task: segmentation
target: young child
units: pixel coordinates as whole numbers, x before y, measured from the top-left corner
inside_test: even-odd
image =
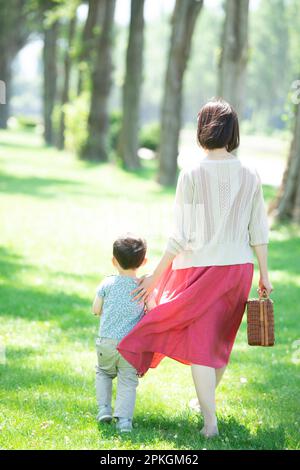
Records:
[[[99,335],[96,340],[98,363],[96,367],[96,396],[99,408],[97,418],[98,422],[110,422],[112,418],[112,409],[111,405],[112,395],[112,380],[117,376],[117,389],[114,416],[117,420],[117,429],[122,432],[130,432],[132,428],[132,421],[136,397],[136,388],[138,384],[137,371],[121,356],[116,347],[123,337],[127,335],[148,310],[155,307],[155,302],[153,297],[144,303],[132,301],[131,291],[138,286],[136,274],[138,268],[146,263],[146,241],[129,234],[119,238],[114,242],[112,263],[118,271],[118,275],[111,275],[104,279],[98,287],[92,308],[93,315],[101,315],[100,322]]]

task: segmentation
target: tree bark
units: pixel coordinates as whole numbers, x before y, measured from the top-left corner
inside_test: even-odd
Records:
[[[295,122],[293,136],[286,168],[283,177],[281,185],[278,191],[278,194],[274,201],[270,204],[269,213],[271,213],[278,222],[289,221],[300,224],[300,104],[297,104],[295,111]]]
[[[44,115],[44,138],[47,145],[51,145],[54,144],[54,134],[52,120],[52,115],[54,107],[56,95],[57,71],[57,48],[58,26],[58,22],[56,21],[44,31],[44,45],[43,52],[44,74],[44,94],[43,98],[44,102],[44,107],[43,111]]]
[[[114,15],[116,0],[103,0],[105,4],[105,9],[103,21],[101,25],[101,32],[98,41],[92,78],[91,104],[88,121],[88,136],[87,141],[82,150],[81,154],[82,158],[89,160],[104,161],[108,161],[108,124],[109,120],[108,111],[108,100],[111,87],[113,66],[112,61],[113,31]]]
[[[68,35],[67,46],[65,53],[64,62],[64,80],[62,93],[61,104],[60,118],[58,134],[57,141],[57,146],[61,151],[64,147],[65,139],[64,135],[65,129],[65,115],[64,106],[69,100],[69,90],[70,82],[71,64],[70,49],[71,49],[75,32],[76,22],[76,11],[74,15],[71,19],[70,18]]]
[[[5,87],[5,103],[0,105],[0,129],[7,129],[7,123],[9,116],[10,88],[11,90],[11,64],[12,60],[5,53],[5,51],[3,51],[0,56],[0,80],[4,81]]]
[[[0,18],[0,78],[5,84],[6,92],[6,104],[0,104],[0,128],[7,128],[7,123],[10,113],[10,108],[11,86],[12,76],[11,69],[12,63],[19,51],[24,47],[30,32],[28,18],[29,14],[26,9],[26,0],[0,0],[0,9],[1,13]]]
[[[188,60],[190,53],[192,36],[194,31],[196,20],[203,4],[203,0],[176,0],[175,6],[172,19],[172,31],[164,91],[161,116],[161,139],[159,151],[159,168],[158,181],[164,185],[170,185],[175,183],[176,179],[177,167],[178,145],[181,122],[182,93],[183,79]]]
[[[226,100],[236,109],[237,113],[241,115],[242,111],[243,97],[245,88],[246,68],[248,57],[248,22],[249,0],[226,0],[225,13],[225,18],[223,30],[222,45],[219,67],[219,72],[218,95]]]
[[[95,49],[95,28],[97,24],[101,24],[101,18],[103,18],[104,12],[104,2],[100,0],[88,0],[88,13],[86,21],[84,27],[82,35],[81,48],[79,56],[79,66],[78,77],[77,92],[78,96],[82,91],[84,78],[84,72],[83,68],[85,63],[89,63],[91,56],[92,51]]]
[[[144,26],[144,0],[131,0],[131,14],[129,36],[126,60],[126,74],[123,92],[123,110],[122,127],[120,137],[118,152],[120,155],[125,167],[132,170],[140,167],[140,162],[138,156],[139,109],[142,80],[143,64]]]

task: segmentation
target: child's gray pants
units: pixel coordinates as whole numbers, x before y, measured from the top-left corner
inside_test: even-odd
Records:
[[[132,419],[134,411],[136,396],[136,389],[138,382],[137,372],[135,368],[121,356],[116,347],[120,340],[104,338],[98,337],[96,341],[98,364],[96,367],[96,395],[98,406],[107,406],[111,413],[112,387],[112,380],[117,376],[117,388],[114,415],[115,417]]]

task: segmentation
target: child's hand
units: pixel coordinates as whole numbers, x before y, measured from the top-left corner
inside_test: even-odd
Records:
[[[93,304],[92,309],[92,313],[96,316],[100,316],[101,314],[103,303],[103,298],[96,295]]]

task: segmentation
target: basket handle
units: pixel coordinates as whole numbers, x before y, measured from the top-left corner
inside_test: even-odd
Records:
[[[259,294],[259,299],[268,299],[269,297],[268,293],[267,293],[266,289],[263,289],[262,291],[258,288],[257,287],[258,296]]]

